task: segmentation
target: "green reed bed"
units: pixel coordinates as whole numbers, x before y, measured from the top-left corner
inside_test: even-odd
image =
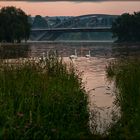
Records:
[[[4,61],[0,61],[0,139],[9,140],[47,140],[52,140],[59,139],[63,140],[74,139],[90,139],[90,134],[88,124],[89,115],[87,105],[88,104],[87,99],[84,88],[82,86],[81,80],[76,72],[72,66],[67,67],[60,59],[56,58],[51,58],[44,61],[37,63],[32,62],[28,61],[24,63],[15,64],[4,63]]]
[[[140,139],[140,59],[136,58],[135,59],[129,58],[125,59],[123,59],[111,62],[107,68],[107,70],[108,78],[115,81],[116,89],[117,87],[116,94],[116,99],[115,103],[120,109],[120,117],[114,118],[117,123],[114,123],[111,127],[109,133],[109,138],[112,140],[112,139],[121,140],[136,140]]]

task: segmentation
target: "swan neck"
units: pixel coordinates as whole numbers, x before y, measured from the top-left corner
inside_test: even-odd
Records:
[[[75,49],[75,56],[77,56],[77,51]]]
[[[89,57],[90,55],[90,49],[89,51]]]

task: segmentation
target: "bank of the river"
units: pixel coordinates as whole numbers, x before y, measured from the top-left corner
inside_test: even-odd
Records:
[[[92,116],[88,116],[93,123],[91,129],[94,134],[98,128],[102,131],[102,128],[106,127],[110,127],[111,125],[106,124],[107,119],[111,120],[110,116],[107,111],[107,116],[106,115],[106,111],[110,110],[113,106],[112,101],[112,94],[115,95],[112,90],[113,86],[106,81],[106,76],[105,69],[108,62],[112,61],[121,57],[126,59],[127,62],[129,55],[132,59],[135,56],[139,56],[140,53],[139,44],[135,44],[129,45],[130,44],[98,43],[87,42],[85,43],[57,43],[36,43],[29,43],[27,47],[25,46],[20,46],[15,47],[9,46],[1,48],[1,56],[5,58],[10,58],[9,62],[5,59],[5,63],[17,63],[18,68],[20,68],[22,62],[26,63],[25,64],[29,63],[29,59],[31,62],[36,61],[37,63],[39,57],[43,56],[43,51],[47,57],[47,51],[51,54],[56,53],[56,49],[59,56],[64,56],[64,60],[66,58],[71,61],[68,56],[74,54],[74,50],[76,49],[78,55],[77,59],[72,62],[82,74],[83,83],[88,94],[86,94],[89,99],[85,106],[89,105],[89,100],[90,102],[91,108],[87,110]],[[68,88],[73,88],[72,83],[70,82],[66,82],[64,78],[63,81],[64,85],[62,87],[60,81],[62,75],[56,76],[57,82],[51,80],[56,79],[50,75],[50,80],[53,86],[48,87],[54,87],[59,89],[59,91],[63,91]],[[30,79],[33,78],[32,73],[30,78],[26,78],[27,70],[26,74],[22,73],[25,77],[19,78],[18,82],[21,83],[19,87],[23,84],[28,87],[27,84],[22,81],[25,78],[28,84],[33,81]],[[85,127],[87,128],[82,130],[88,134],[82,138],[86,138],[95,139],[95,134],[91,136],[90,130],[89,132],[89,127]],[[96,105],[103,112],[98,117],[94,114],[96,110],[94,111]],[[15,87],[15,80],[17,76],[13,75],[13,82],[7,86]],[[118,132],[116,129],[112,129],[114,133],[111,134],[118,139]],[[85,57],[85,56],[89,51],[90,49],[91,55],[90,59]],[[25,90],[33,91],[32,85],[30,83],[30,88],[25,88]],[[37,87],[37,83],[42,83],[40,82],[44,80],[39,80],[37,78],[34,80],[41,81],[36,83],[33,87]],[[96,138],[100,140],[104,135],[100,135],[96,136]],[[1,73],[1,76],[7,74],[7,68],[6,71]],[[12,93],[15,89],[15,88],[8,90]],[[25,113],[29,119],[30,113]],[[30,133],[31,135],[33,130],[27,129]],[[40,84],[38,91],[41,91],[41,85]],[[87,122],[90,120],[85,117],[85,121]],[[18,88],[21,92],[24,86],[20,88]],[[78,133],[83,132],[79,129],[80,130],[74,133]],[[50,89],[50,91],[46,93],[54,93]],[[5,130],[7,125],[3,128],[3,133]],[[36,131],[36,128],[29,126]],[[14,61],[20,57],[19,61]],[[100,116],[106,120],[101,120]],[[6,76],[9,81],[10,77]],[[76,91],[71,89],[68,91]],[[57,98],[54,97],[54,100],[57,100]],[[48,72],[51,72],[53,68]],[[49,85],[47,84],[48,81],[44,84]],[[24,89],[22,93],[25,93]],[[84,89],[83,91],[84,95],[85,93]],[[53,97],[49,97],[50,100]],[[20,129],[14,129],[14,131]],[[21,111],[21,116],[23,115]],[[61,113],[60,117],[62,115],[62,111]],[[100,121],[96,121],[96,119],[99,120]],[[10,131],[11,129],[13,127],[10,127]],[[5,88],[2,88],[1,91]],[[43,125],[42,129],[45,126]],[[59,83],[58,85],[57,87],[57,83]],[[81,137],[78,139],[82,139]],[[22,129],[25,131],[27,130]],[[8,128],[9,131],[9,125]],[[6,86],[6,81],[5,84]],[[24,118],[23,121],[24,123]],[[100,124],[101,121],[101,126]],[[51,133],[54,134],[56,133]]]
[[[91,45],[94,43],[96,44],[96,43],[100,44],[105,43],[110,44],[114,43],[114,40],[77,40],[79,41],[73,40],[64,40],[50,41],[32,41],[28,40],[30,41],[19,43],[9,43],[3,42],[5,43],[0,43],[0,47],[5,46],[24,46],[34,44],[43,44],[41,43],[45,44],[43,43],[48,44],[55,44],[53,45],[58,44],[66,44],[64,45],[71,44],[80,44],[80,43],[84,45],[84,44],[88,45],[86,44]]]
[[[6,139],[4,140],[15,139],[22,139],[26,140],[30,139],[39,140],[43,139],[47,140],[62,139],[60,140],[69,139],[91,139],[95,137],[91,134],[89,128],[89,123],[88,101],[86,96],[85,91],[78,74],[77,75],[72,67],[67,68],[65,64],[60,60],[53,57],[51,59],[37,63],[27,61],[26,63],[21,63],[17,65],[12,65],[2,60],[0,62],[0,113],[0,120],[1,118],[0,127],[0,139]]]
[[[107,68],[108,78],[114,81],[116,86],[116,92],[115,97],[116,95],[115,104],[119,109],[120,110],[120,114],[118,117],[118,114],[114,114],[114,123],[110,129],[109,134],[109,139],[112,140],[136,140],[140,139],[140,122],[139,124],[140,118],[140,101],[139,103],[140,95],[140,61],[139,57],[127,57],[127,59],[119,59],[111,62]]]
[[[25,46],[29,44],[27,42],[19,43],[9,43],[3,42],[5,43],[0,43],[0,47],[5,46],[23,46],[24,45]]]
[[[115,44],[122,45],[130,45],[128,46],[133,45],[139,45],[140,43],[140,41],[133,41],[135,42],[131,41],[130,42],[128,41],[114,41]]]

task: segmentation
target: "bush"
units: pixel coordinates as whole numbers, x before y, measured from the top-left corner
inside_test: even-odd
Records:
[[[121,42],[131,42],[140,41],[140,12],[136,12],[138,13],[130,14],[126,13],[121,15],[121,16],[118,17],[112,25],[112,29],[113,35],[116,39],[117,36],[118,40],[116,41]]]
[[[87,97],[81,83],[81,80],[77,74],[72,66],[68,68],[63,64],[61,59],[56,58],[51,58],[42,62],[36,63],[28,61],[24,63],[16,65],[17,64],[10,64],[3,61],[0,62],[0,121],[0,139],[10,140],[12,139],[19,140],[21,139],[28,140],[32,139],[37,140],[41,139],[47,140],[62,139],[89,139],[90,135],[88,124],[88,120],[89,116],[87,106]]]
[[[139,124],[140,118],[140,101],[139,103],[140,95],[140,61],[138,58],[134,59],[128,59],[128,57],[126,61],[126,59],[122,59],[117,61],[111,62],[107,69],[108,77],[113,79],[115,82],[116,86],[118,90],[116,93],[116,99],[115,103],[120,109],[120,118],[116,119],[117,123],[116,123],[110,128],[110,132],[109,135],[110,139],[122,140],[127,140],[131,139],[136,140],[140,138],[140,122]]]

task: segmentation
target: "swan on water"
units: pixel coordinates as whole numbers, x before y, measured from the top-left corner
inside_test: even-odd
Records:
[[[90,50],[89,50],[88,54],[85,55],[86,58],[90,58],[91,57]]]
[[[39,60],[41,60],[45,61],[46,59],[45,52],[43,52],[41,57],[39,57]]]
[[[74,55],[70,55],[69,58],[72,59],[77,59],[77,52],[75,48],[75,54]]]

